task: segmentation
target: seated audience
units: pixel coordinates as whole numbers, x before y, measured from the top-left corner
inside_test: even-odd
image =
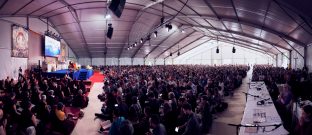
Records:
[[[75,96],[73,102],[73,106],[76,107],[83,108],[87,107],[89,100],[89,99],[85,94],[84,95],[82,90],[81,90],[79,90],[78,93],[79,94]]]
[[[204,96],[202,96],[200,101],[199,108],[198,107],[199,114],[201,118],[201,131],[203,134],[207,134],[209,131],[212,124],[212,115],[210,110],[211,108],[208,102],[208,98],[205,94]]]
[[[148,135],[167,135],[165,127],[162,123],[160,123],[159,117],[156,115],[152,115],[150,119],[150,127],[152,130],[152,132],[145,133]]]
[[[32,105],[29,101],[24,107],[20,117],[21,118],[20,121],[20,126],[21,132],[26,133],[28,135],[36,135],[36,129],[35,129],[37,125],[37,121],[35,115],[31,112],[32,106]]]
[[[184,114],[186,114],[188,118],[188,121],[183,125],[178,128],[185,128],[185,130],[183,134],[184,135],[200,134],[200,127],[199,123],[198,118],[194,112],[192,112],[192,108],[190,104],[187,103],[182,106],[182,111],[183,109]]]
[[[5,118],[3,109],[1,107],[0,109],[0,135],[6,135],[6,126],[7,122]]]
[[[120,117],[120,113],[117,107],[113,112],[113,121],[111,126],[109,130],[109,135],[122,135],[121,132],[120,128],[122,125],[122,124],[125,120],[125,118],[121,116]]]
[[[74,128],[74,124],[72,120],[71,121],[72,114],[66,114],[65,111],[65,107],[63,103],[59,102],[57,105],[56,109],[55,110],[56,120],[54,124],[60,126],[57,128],[61,128],[58,130],[61,130],[65,135],[69,135],[73,129]]]
[[[311,105],[307,105],[303,107],[303,109],[301,117],[299,121],[299,123],[296,128],[295,133],[297,135],[310,135],[312,132],[312,107]]]
[[[129,109],[129,119],[130,119],[132,123],[138,123],[139,118],[142,116],[142,109],[139,103],[138,104],[138,100],[136,96],[135,96],[133,97],[132,98],[132,104]]]
[[[234,89],[240,86],[243,78],[247,75],[248,66],[239,65],[213,66],[192,66],[183,65],[179,66],[123,66],[99,67],[105,74],[103,93],[97,97],[103,101],[102,113],[95,115],[106,120],[112,120],[114,125],[110,130],[111,134],[119,133],[124,134],[144,134],[149,131],[150,125],[153,130],[150,134],[175,134],[174,128],[180,126],[178,133],[183,133],[187,134],[191,131],[197,129],[198,134],[207,132],[211,123],[210,118],[212,113],[217,113],[223,102],[223,97],[232,94]],[[46,134],[46,126],[52,125],[51,130],[57,130],[65,134],[70,134],[74,126],[71,116],[67,114],[63,108],[71,106],[82,108],[87,107],[88,101],[86,95],[86,88],[83,82],[66,78],[57,79],[44,77],[38,73],[29,70],[28,74],[15,81],[8,76],[0,85],[4,90],[5,96],[0,95],[3,103],[4,117],[7,121],[7,134],[16,134],[15,131],[20,132],[18,127],[25,129],[30,124],[19,123],[18,119],[21,115],[25,116],[31,114],[26,110],[20,108],[27,108],[30,101],[35,107],[30,113],[36,114],[41,123],[35,125],[37,134]],[[119,112],[115,115],[114,108],[118,108]],[[184,107],[185,104],[190,104],[190,107]],[[201,97],[205,97],[205,99],[197,101]],[[129,119],[129,121],[125,121],[121,119]],[[290,90],[293,90],[293,85]],[[133,128],[133,133],[132,131],[131,124]]]
[[[127,120],[125,120],[121,123],[120,128],[120,135],[133,135],[134,133],[134,129],[131,122]]]

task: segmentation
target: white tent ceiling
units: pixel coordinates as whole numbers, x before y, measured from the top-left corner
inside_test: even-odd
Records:
[[[107,1],[103,0],[0,0],[0,17],[33,17],[38,18],[44,21],[48,20],[53,27],[60,33],[62,37],[72,49],[78,57],[105,57],[105,52],[107,52],[106,57],[113,57],[117,58],[126,57],[163,58],[168,57],[168,52],[176,52],[180,48],[182,52],[194,48],[203,42],[211,40],[221,40],[226,42],[238,44],[246,48],[267,52],[271,54],[275,54],[289,50],[299,46],[305,46],[312,41],[311,17],[300,12],[298,8],[292,7],[281,0],[164,0],[164,10],[165,22],[173,24],[173,29],[168,32],[164,27],[159,27],[162,14],[162,7],[161,0],[127,0],[122,16],[118,18],[109,11],[107,11]],[[133,44],[153,33],[157,29],[159,37],[155,38],[152,35],[150,41],[145,41],[132,49],[127,50],[128,46]],[[112,23],[114,30],[112,39],[106,38],[107,23]],[[112,14],[110,19],[105,18],[105,14]],[[180,32],[184,29],[185,33]]]

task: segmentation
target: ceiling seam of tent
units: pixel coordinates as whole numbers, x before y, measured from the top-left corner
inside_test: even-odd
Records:
[[[177,45],[183,41],[184,39],[185,41],[185,38],[195,33],[196,32],[197,32],[195,29],[194,31],[189,34],[188,34],[185,36],[184,36],[182,40],[178,40],[178,41],[172,44],[172,46],[171,46],[159,54],[155,57],[153,58],[155,59],[162,55],[163,53],[169,50],[173,47]]]
[[[120,58],[122,54],[125,49],[126,45],[129,45],[130,43],[129,39],[130,41],[130,35],[132,31],[134,26],[141,16],[142,15],[139,15],[141,10],[137,13],[135,21],[133,22],[129,31],[128,36],[127,42],[128,40],[128,42],[124,44],[120,51],[119,56],[118,54],[118,58]],[[146,42],[144,41],[142,44],[143,44]]]
[[[274,45],[286,50],[290,50],[290,49],[283,47],[283,46],[272,43],[261,38],[246,34],[247,33],[243,33],[235,31],[227,31],[222,29],[218,29],[219,31],[228,32],[226,33],[231,33],[246,37],[253,39],[262,41],[263,42],[267,43],[271,45]],[[199,26],[193,26],[196,27],[209,29],[213,29],[213,28],[206,26],[203,27]]]
[[[240,46],[247,49],[256,49],[258,52],[259,50],[264,52],[268,52],[267,50],[255,47],[251,46],[250,46],[247,44],[242,43],[240,42],[236,42],[236,45]],[[219,37],[219,41],[224,42],[231,44],[233,44],[233,42],[229,40],[225,39],[220,39]],[[214,37],[211,39],[216,40],[216,38]],[[276,54],[274,53],[269,51],[271,54]]]
[[[202,40],[202,38],[206,37],[204,35],[202,36],[198,38],[197,38],[191,42],[183,46],[183,47],[176,51],[172,52],[172,54],[174,54],[179,51],[192,44],[200,40]],[[208,40],[204,40],[203,44],[204,43],[210,41]],[[170,58],[170,55],[164,58],[167,59],[169,56]],[[201,42],[200,44],[202,44]]]
[[[84,48],[85,48],[90,58],[92,58],[91,54],[87,46],[87,41],[86,41],[84,33],[80,23],[80,21],[78,17],[78,15],[75,9],[69,5],[66,1],[62,0],[58,0],[58,1],[66,6],[71,13],[73,18],[75,19],[78,25],[79,30],[81,31],[81,35],[83,40],[85,44],[84,43]]]
[[[5,6],[8,1],[9,0],[5,0],[0,6],[0,10]]]
[[[303,45],[305,44],[284,34],[274,30],[270,28],[264,26],[262,27],[258,26],[258,25],[248,21],[245,21],[241,20],[240,23],[245,25],[259,29],[263,29],[263,30],[273,34],[277,36],[281,36],[284,37],[289,40],[301,46],[305,46]],[[226,21],[236,23],[235,19],[224,17],[221,18],[221,19]],[[214,20],[214,18],[210,16],[201,16],[204,17],[210,20]],[[185,16],[177,16],[180,17],[187,17]],[[194,17],[193,15],[192,17]]]
[[[240,28],[242,32],[244,32],[243,29],[243,28],[240,22],[240,19],[237,12],[236,7],[233,0],[230,0],[231,2],[232,7],[234,11],[235,15],[236,18],[239,23]]]
[[[180,56],[198,47],[206,43],[207,42],[208,42],[212,39],[209,39],[204,42],[199,44],[194,47],[193,47],[186,51],[180,54]],[[174,59],[178,57],[178,56],[173,57],[175,58],[171,58]],[[166,59],[168,57],[167,55]]]
[[[187,5],[187,7],[193,11],[193,12],[199,16],[202,16],[192,8],[191,7]],[[212,27],[215,28],[210,22],[204,19],[203,20],[207,23]],[[227,28],[223,22],[221,22],[222,24],[225,28],[226,30]],[[217,31],[220,35],[223,35],[221,32]],[[178,1],[182,3],[182,2],[183,1],[179,0]],[[215,14],[217,18],[218,18],[217,14]],[[232,34],[232,36],[233,36],[233,35]]]
[[[143,57],[145,58],[147,57],[155,50],[162,44],[166,41],[171,37],[177,33],[178,31],[179,33],[179,29],[184,25],[179,25],[181,26],[178,26],[177,30],[176,30],[170,34],[164,39],[156,46],[147,54]]]
[[[264,27],[267,16],[269,9],[271,6],[272,0],[270,0],[268,5],[267,6],[264,18],[263,19],[261,26],[261,30],[259,36],[260,38],[262,36],[263,28]],[[259,39],[258,42],[259,44]],[[277,42],[277,44],[278,44],[278,43]]]
[[[218,15],[218,14],[215,10],[211,5],[210,3],[209,3],[205,0],[203,0],[205,3],[213,13],[214,15],[223,26],[227,31],[228,29],[224,23],[220,18]],[[219,31],[217,32],[221,33],[219,34],[223,36],[223,34]],[[205,20],[207,23],[207,20],[206,19],[202,19]],[[215,27],[211,25],[214,29]],[[230,35],[233,37],[234,37],[232,34]]]
[[[285,14],[289,17],[296,23],[298,24],[296,25],[300,25],[301,28],[309,34],[312,35],[312,33],[310,31],[306,30],[307,29],[303,27],[298,23],[300,22],[296,22],[298,21],[290,15],[286,10],[287,9],[283,9],[285,8],[276,0],[273,0],[282,10]],[[297,15],[300,17],[298,14]],[[308,25],[307,22],[306,24]]]
[[[187,0],[184,4],[182,1],[183,5],[180,10],[174,10],[178,12],[174,15],[174,16],[169,19],[165,21],[161,24],[152,29],[152,32],[155,31],[159,30],[158,29],[166,24],[171,23],[169,22],[175,19],[177,15],[179,15],[184,8],[186,5],[187,7],[187,4],[189,0]],[[133,54],[131,58],[134,58],[138,52],[144,44],[143,44],[135,51],[134,56]],[[151,31],[150,29],[149,32],[147,35],[151,34],[150,30]],[[164,3],[163,3],[162,2],[163,6],[167,5]]]
[[[176,9],[172,7],[165,4],[163,5],[173,10],[178,11]],[[190,20],[191,20],[199,25],[204,26],[202,25],[193,19],[191,17]],[[216,35],[216,34],[212,32],[209,30],[208,30],[212,35]],[[191,25],[193,24],[186,21],[183,22],[187,22],[186,23]],[[182,15],[186,15],[187,14],[181,13]]]
[[[52,2],[51,2],[35,10],[28,14],[29,15],[30,15],[48,6],[57,2],[57,0]]]
[[[14,15],[16,14],[23,9],[34,1],[35,0],[32,0],[30,1],[17,10],[11,15]]]
[[[265,47],[257,44],[256,43],[252,43],[252,42],[241,39],[240,39],[233,37],[226,37],[228,38],[232,38],[234,40],[239,41],[241,41],[237,43],[239,43],[244,42],[248,44],[252,44],[260,47],[261,48],[269,49]],[[216,38],[218,37],[214,37],[206,35],[207,37]],[[223,39],[221,38],[219,37],[219,39]],[[231,41],[230,39],[229,41]]]

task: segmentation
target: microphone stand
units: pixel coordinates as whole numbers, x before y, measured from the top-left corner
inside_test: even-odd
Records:
[[[241,92],[245,94],[246,98],[246,103],[247,101],[247,97],[248,95],[253,97],[257,98],[264,99],[262,98],[261,97],[257,95],[253,95],[249,93],[245,92]]]
[[[282,124],[281,122],[280,124],[276,124],[264,125],[250,124],[250,125],[236,124],[229,124],[227,125],[236,127],[236,134],[239,135],[239,128],[242,127],[257,127],[257,129],[258,131],[258,128],[263,127],[275,126],[275,128],[270,131],[270,132],[275,130],[281,126]],[[264,133],[264,130],[263,131]]]

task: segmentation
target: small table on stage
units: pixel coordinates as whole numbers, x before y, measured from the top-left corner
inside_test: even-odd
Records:
[[[266,134],[275,135],[287,135],[288,131],[283,127],[281,118],[280,117],[274,105],[264,82],[251,82],[250,85],[248,92],[247,99],[243,117],[241,123],[239,130],[239,135],[262,135]]]

